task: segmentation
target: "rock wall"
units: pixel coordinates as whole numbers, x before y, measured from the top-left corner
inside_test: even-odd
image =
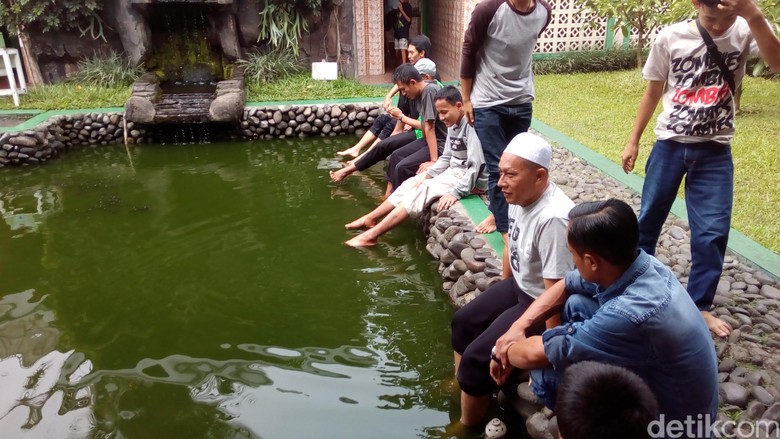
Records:
[[[355,134],[362,135],[373,123],[382,110],[379,104],[334,104],[332,105],[312,105],[257,107],[252,107],[245,109],[243,119],[240,124],[240,133],[237,137],[247,139],[264,139],[315,136],[336,136],[342,134]]]

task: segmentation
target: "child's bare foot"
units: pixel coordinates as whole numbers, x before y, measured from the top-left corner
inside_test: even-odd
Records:
[[[335,171],[329,171],[330,177],[332,182],[338,182],[350,174],[346,169],[348,168],[342,168],[342,169]]]
[[[477,232],[485,234],[494,232],[497,228],[496,225],[495,218],[492,213],[474,228]]]
[[[720,319],[712,314],[708,311],[701,311],[702,316],[710,331],[719,337],[723,338],[727,337],[730,333],[732,328],[728,323]]]
[[[376,222],[372,219],[367,216],[369,215],[365,215],[345,225],[345,228],[349,230],[356,229],[367,228],[371,228],[375,226]]]
[[[349,148],[342,151],[337,151],[336,154],[340,156],[349,156],[353,158],[356,158],[359,154],[360,150],[357,146],[353,146]]]
[[[353,247],[364,247],[373,246],[377,243],[376,239],[372,239],[365,237],[365,233],[363,233],[345,242],[346,245]]]

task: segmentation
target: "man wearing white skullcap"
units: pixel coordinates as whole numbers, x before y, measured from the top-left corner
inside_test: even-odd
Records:
[[[499,161],[500,176],[498,185],[509,205],[509,222],[508,235],[503,257],[503,280],[493,285],[457,312],[452,320],[452,342],[454,351],[456,376],[461,387],[461,423],[467,426],[478,426],[483,420],[491,402],[496,385],[490,375],[491,351],[499,337],[505,334],[536,297],[563,277],[574,266],[567,246],[568,211],[575,205],[549,178],[552,153],[549,143],[539,136],[526,132],[518,135],[508,144]],[[557,326],[559,317],[547,321],[547,327]],[[528,332],[540,334],[545,328],[541,325]]]

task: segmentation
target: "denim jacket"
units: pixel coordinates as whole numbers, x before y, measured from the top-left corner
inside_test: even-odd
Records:
[[[558,376],[568,365],[585,360],[592,360],[624,367],[636,373],[646,381],[658,400],[660,413],[667,420],[685,421],[686,417],[695,421],[705,419],[708,414],[710,422],[716,421],[718,402],[717,361],[713,342],[705,322],[690,297],[671,271],[655,258],[641,251],[634,262],[622,276],[606,289],[584,281],[577,270],[567,273],[565,280],[566,291],[572,294],[583,294],[597,299],[599,306],[592,318],[579,322],[568,322],[564,314],[564,324],[546,331],[543,335],[544,351]],[[549,383],[551,370],[536,377]]]

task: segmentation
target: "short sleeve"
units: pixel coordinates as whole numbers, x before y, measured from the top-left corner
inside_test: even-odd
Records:
[[[420,106],[419,108],[420,118],[422,122],[431,121],[436,121],[437,117],[434,100],[437,89],[437,87],[426,85],[420,99]]]
[[[542,265],[542,277],[546,279],[562,279],[573,267],[573,263],[570,251],[567,246],[567,228],[568,220],[560,217],[554,217],[545,222],[539,229],[539,234],[538,249]]]
[[[668,77],[671,63],[669,53],[669,49],[668,32],[662,31],[657,37],[651,49],[647,60],[642,71],[642,75],[644,79],[652,81],[666,81]]]

